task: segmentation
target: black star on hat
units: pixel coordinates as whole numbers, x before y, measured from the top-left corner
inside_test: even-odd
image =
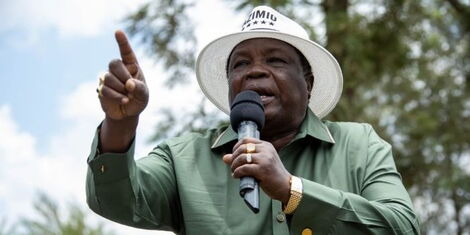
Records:
[[[264,21],[261,21],[261,24],[266,24],[266,21],[262,20]]]
[[[258,23],[258,21],[254,21],[253,23],[254,25]]]
[[[268,23],[272,26],[275,24],[272,22]]]

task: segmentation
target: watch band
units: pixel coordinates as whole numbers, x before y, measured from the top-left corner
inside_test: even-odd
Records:
[[[292,176],[290,180],[291,187],[290,188],[290,197],[287,204],[284,209],[283,212],[286,214],[291,214],[295,211],[299,204],[301,200],[303,191],[303,187],[302,182],[300,178],[295,176]]]

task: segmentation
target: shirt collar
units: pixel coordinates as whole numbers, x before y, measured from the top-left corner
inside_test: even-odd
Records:
[[[221,133],[218,136],[213,143],[211,147],[211,149],[214,149],[224,145],[230,142],[238,139],[238,136],[236,132],[232,129],[231,125],[227,125],[229,126]]]
[[[333,144],[335,143],[335,141],[328,128],[310,109],[309,110],[308,108],[306,117],[303,122],[301,126],[300,130],[295,139],[298,139],[306,137],[307,135],[326,142]]]
[[[326,142],[334,144],[335,141],[326,125],[309,109],[308,109],[306,117],[301,125],[300,131],[299,132],[294,139],[295,140],[303,138],[307,136],[307,135]],[[220,134],[218,136],[212,144],[211,149],[214,149],[224,145],[230,142],[238,139],[237,133],[236,133],[229,124],[228,127]]]

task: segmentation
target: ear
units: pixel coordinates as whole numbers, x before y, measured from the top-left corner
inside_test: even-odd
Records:
[[[313,86],[314,81],[314,77],[312,73],[310,72],[309,74],[308,72],[304,74],[305,79],[307,87],[308,97],[310,99]]]

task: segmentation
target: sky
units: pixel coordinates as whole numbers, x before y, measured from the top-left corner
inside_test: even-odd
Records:
[[[18,0],[12,1],[0,0],[0,79],[1,83],[0,102],[0,221],[5,218],[8,224],[14,224],[20,216],[34,217],[32,204],[38,192],[45,192],[63,208],[69,203],[76,203],[89,213],[88,217],[93,221],[104,223],[106,227],[120,234],[134,234],[135,229],[113,223],[101,218],[89,210],[86,204],[85,191],[86,160],[94,133],[103,116],[96,94],[97,76],[107,69],[107,64],[111,59],[119,57],[119,51],[114,39],[114,31],[124,27],[123,18],[138,8],[146,0]],[[131,40],[142,68],[145,74],[150,91],[150,102],[145,112],[141,115],[136,142],[136,157],[143,156],[155,146],[149,140],[159,119],[159,109],[166,108],[189,110],[194,108],[188,101],[202,97],[195,79],[185,86],[178,86],[171,90],[162,85],[166,75],[164,69],[147,56],[142,45],[135,41]],[[223,0],[201,0],[191,11],[196,27],[196,35],[199,42],[199,48],[217,37],[238,30],[243,21],[243,16],[234,14]],[[169,234],[166,233],[139,231],[139,234]],[[212,14],[207,14],[207,9],[211,9]]]

